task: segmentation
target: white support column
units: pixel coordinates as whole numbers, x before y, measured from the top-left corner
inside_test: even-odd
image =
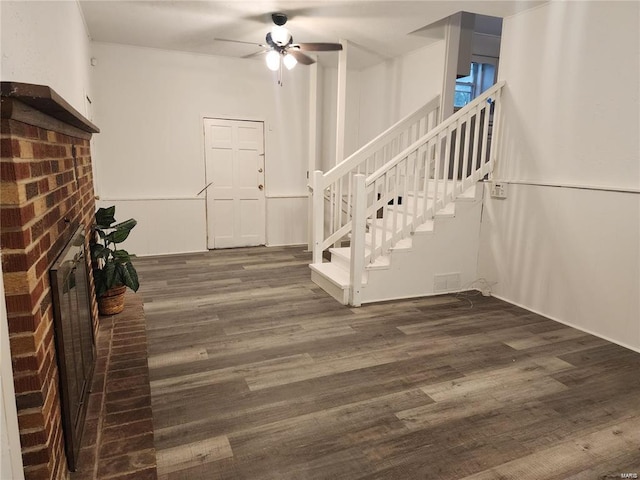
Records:
[[[346,112],[346,99],[347,77],[347,63],[348,49],[349,42],[345,40],[339,40],[343,47],[339,54],[337,88],[337,105],[336,136],[336,144],[335,163],[337,164],[344,160],[345,142]]]
[[[312,263],[322,263],[322,246],[324,239],[324,205],[323,172],[319,170],[315,170],[311,178],[312,193],[313,213],[312,217],[313,221],[312,235],[313,239],[312,252]]]
[[[440,116],[439,123],[449,116],[453,114],[453,107],[455,91],[455,82],[458,63],[458,54],[460,38],[460,25],[461,13],[458,13],[448,18],[445,27],[445,60],[441,101]]]
[[[362,174],[356,174],[353,178],[353,186],[354,198],[352,223],[350,279],[350,283],[351,287],[349,295],[349,304],[356,307],[361,306],[362,276],[364,272],[365,241],[366,221],[366,190],[365,183],[366,177]]]
[[[440,112],[441,114],[440,121],[444,120],[453,114],[454,110],[454,104],[455,86],[457,75],[461,70],[463,64],[467,64],[466,68],[470,67],[471,57],[471,47],[474,15],[466,12],[458,12],[448,18],[445,27],[445,66],[444,70]]]
[[[311,176],[317,167],[317,127],[318,105],[318,64],[317,62],[309,66],[309,125],[308,134],[309,138],[308,149],[308,166],[307,173],[308,185],[311,185]],[[308,250],[313,251],[313,207],[312,192],[309,188],[308,211]]]

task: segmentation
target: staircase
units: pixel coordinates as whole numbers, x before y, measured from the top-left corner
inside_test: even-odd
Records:
[[[481,180],[492,173],[499,138],[500,98],[504,82],[500,82],[485,92],[464,108],[437,125],[439,98],[434,99],[384,132],[326,173],[315,171],[312,178],[313,240],[312,280],[340,302],[355,306],[370,302],[451,292],[463,289],[475,279],[483,189]],[[324,262],[324,254],[329,251],[331,262]]]

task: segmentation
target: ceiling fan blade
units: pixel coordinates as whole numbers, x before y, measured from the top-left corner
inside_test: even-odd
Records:
[[[214,38],[213,40],[215,41],[226,42],[244,44],[255,46],[264,47],[266,47],[266,45],[254,43],[255,42],[249,42],[220,38]]]
[[[287,52],[293,56],[298,62],[304,65],[310,65],[316,62],[315,61],[315,60],[303,53],[298,50],[294,49],[288,49]]]
[[[266,49],[268,50],[264,50],[245,55],[240,58],[252,58],[265,54],[271,50]]]
[[[291,45],[291,47],[303,51],[339,51],[343,49],[342,45],[339,43],[301,43],[297,44]]]

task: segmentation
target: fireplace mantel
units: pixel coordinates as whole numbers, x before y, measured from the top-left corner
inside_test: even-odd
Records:
[[[89,136],[94,133],[99,133],[99,129],[53,90],[48,86],[8,81],[10,82],[0,82],[0,92],[2,99],[2,118],[12,119],[39,126],[45,128],[56,127],[51,124],[51,119],[58,120],[61,124],[75,128],[86,133],[80,138]],[[43,115],[34,115],[34,112],[39,112]],[[49,117],[48,122],[43,116]],[[66,129],[61,125],[57,126]]]

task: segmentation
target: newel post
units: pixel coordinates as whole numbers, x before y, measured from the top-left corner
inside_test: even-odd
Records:
[[[489,166],[489,180],[493,179],[494,170],[496,169],[497,158],[499,150],[501,146],[501,134],[500,130],[501,124],[501,99],[503,87],[500,87],[494,95],[494,107],[492,131],[491,136]]]
[[[314,170],[311,180],[312,192],[312,263],[322,263],[322,258],[324,235],[324,197],[323,172],[319,170]]]
[[[361,306],[362,276],[364,271],[365,251],[366,215],[366,194],[365,175],[361,174],[357,174],[353,176],[353,190],[354,194],[353,203],[352,226],[350,269],[350,282],[351,286],[349,303],[353,306]]]

